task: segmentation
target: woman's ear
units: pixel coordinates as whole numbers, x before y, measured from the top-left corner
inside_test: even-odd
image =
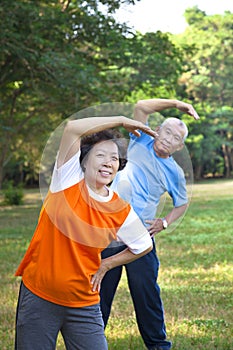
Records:
[[[83,172],[85,172],[86,168],[86,157],[82,160],[81,167]]]

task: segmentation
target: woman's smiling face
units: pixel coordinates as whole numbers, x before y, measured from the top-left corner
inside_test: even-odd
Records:
[[[107,185],[112,182],[119,168],[119,157],[118,148],[116,144],[110,140],[100,142],[93,146],[89,153],[88,152],[87,158],[84,162],[85,170],[85,179],[88,185],[93,189],[95,188],[98,189]]]

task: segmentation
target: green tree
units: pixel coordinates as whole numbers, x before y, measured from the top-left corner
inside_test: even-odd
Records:
[[[130,91],[134,94],[138,91],[143,91],[145,95],[152,97],[157,96],[165,98],[174,94],[177,86],[177,81],[182,71],[182,52],[171,40],[169,34],[158,31],[155,33],[147,33],[143,35],[138,32],[136,36],[129,39],[130,51],[130,55],[129,55],[131,71],[130,72]]]
[[[195,177],[199,178],[210,173],[223,175],[229,177],[233,172],[231,157],[232,159],[232,110],[233,74],[232,70],[233,62],[233,38],[232,33],[233,13],[227,12],[223,15],[218,15],[208,16],[196,7],[186,10],[185,17],[190,25],[184,33],[176,37],[176,40],[183,49],[185,60],[185,71],[182,75],[179,80],[183,90],[183,94],[198,107],[202,115],[206,117],[201,130],[190,129],[195,140],[199,140],[193,148],[197,165]],[[199,156],[200,149],[203,153]]]
[[[72,0],[68,1],[28,1],[24,0],[12,1],[2,0],[0,6],[0,67],[1,71],[0,86],[0,187],[4,176],[4,169],[12,158],[21,163],[33,164],[42,150],[44,143],[53,127],[60,123],[62,119],[87,106],[101,100],[101,96],[107,85],[105,76],[102,72],[107,60],[105,55],[101,54],[101,48],[109,45],[113,47],[113,42],[119,42],[127,30],[125,26],[116,24],[111,14],[125,1],[109,0],[84,2]],[[103,14],[99,9],[99,4],[104,4],[108,10],[107,14]],[[127,3],[134,3],[134,0],[128,0]]]

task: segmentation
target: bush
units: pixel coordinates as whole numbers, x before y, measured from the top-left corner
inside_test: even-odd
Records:
[[[4,187],[5,187],[3,190],[4,200],[4,204],[9,205],[19,205],[23,204],[23,199],[24,195],[23,191],[23,187],[22,185],[14,186],[12,182],[13,181],[9,181]]]

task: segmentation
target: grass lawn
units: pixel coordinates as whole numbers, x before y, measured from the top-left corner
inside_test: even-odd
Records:
[[[161,264],[159,279],[162,297],[164,304],[168,337],[173,343],[173,350],[233,350],[232,328],[233,312],[233,246],[232,242],[233,198],[233,180],[210,180],[193,186],[193,194],[190,206],[184,218],[175,229],[161,232],[156,238],[157,249]],[[0,311],[0,350],[12,350],[14,341],[14,331],[15,311],[20,280],[14,277],[14,272],[25,252],[34,230],[39,212],[41,203],[39,191],[25,191],[25,204],[17,207],[8,207],[0,206],[0,296],[1,300]],[[127,285],[127,281],[124,273],[119,286],[106,332],[110,350],[141,350],[145,349],[137,328],[134,312]],[[63,341],[59,335],[57,350],[64,350]]]

